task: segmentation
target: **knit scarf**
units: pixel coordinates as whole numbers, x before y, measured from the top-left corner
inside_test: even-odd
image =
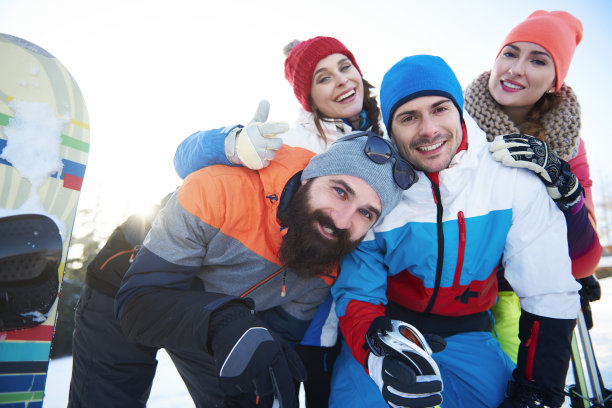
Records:
[[[580,137],[580,106],[571,87],[564,84],[557,94],[560,98],[560,103],[540,118],[540,122],[544,127],[546,134],[546,142],[555,154],[567,162],[577,154]],[[487,135],[487,139],[491,141],[498,135],[521,133],[518,128],[492,97],[488,88],[490,72],[486,71],[475,79],[465,90],[465,109]]]

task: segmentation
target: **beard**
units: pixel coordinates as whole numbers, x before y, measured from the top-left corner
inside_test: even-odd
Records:
[[[305,185],[301,186],[294,196],[289,206],[283,213],[282,220],[288,230],[282,241],[278,254],[281,261],[287,268],[294,270],[300,277],[313,277],[326,273],[357,246],[363,238],[351,241],[349,231],[345,229],[338,229],[330,217],[325,214],[320,210],[312,210],[309,203],[310,179]],[[332,231],[334,238],[330,239],[324,237],[319,231],[318,224]]]

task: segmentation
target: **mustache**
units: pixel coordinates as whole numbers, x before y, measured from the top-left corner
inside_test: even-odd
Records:
[[[410,145],[411,148],[415,149],[423,145],[425,145],[432,144],[449,140],[452,136],[449,134],[439,134],[431,138],[425,137],[421,137],[411,142]]]
[[[339,240],[348,240],[349,236],[349,232],[348,229],[342,229],[338,228],[330,217],[318,211],[314,214],[317,222],[324,228],[332,230],[332,235]]]

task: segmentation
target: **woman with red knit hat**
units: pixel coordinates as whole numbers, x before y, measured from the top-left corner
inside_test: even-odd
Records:
[[[303,41],[293,41],[285,47],[285,77],[291,86],[301,107],[298,119],[290,129],[284,124],[267,122],[267,105],[261,105],[256,114],[254,122],[244,127],[236,126],[224,134],[224,141],[210,135],[214,132],[196,132],[179,145],[174,160],[176,171],[183,178],[195,170],[213,164],[235,164],[257,169],[267,166],[282,143],[305,148],[318,154],[323,152],[336,140],[354,130],[368,130],[382,135],[378,102],[371,94],[372,86],[362,77],[360,69],[353,55],[344,44],[332,37],[319,36]],[[302,341],[296,348],[301,356],[308,373],[305,385],[306,405],[310,408],[328,407],[329,393],[332,368],[339,351],[338,332],[338,322],[330,295],[318,310]]]
[[[285,143],[295,142],[301,144],[296,138],[305,139],[315,138],[326,143],[318,147],[322,151],[339,136],[354,130],[371,130],[381,135],[379,120],[380,116],[377,101],[370,94],[373,87],[362,77],[360,69],[353,55],[344,45],[334,38],[320,36],[301,42],[295,41],[285,46],[285,77],[293,88],[295,95],[303,110],[296,124],[297,128],[307,131],[295,136],[292,132],[282,137]],[[319,149],[314,149],[318,153]]]
[[[582,23],[566,11],[549,11],[537,10],[511,30],[502,43],[492,69],[480,75],[465,89],[465,109],[487,134],[494,157],[505,165],[528,168],[536,173],[548,187],[549,193],[566,217],[568,241],[573,273],[576,278],[584,278],[583,284],[597,284],[593,274],[601,256],[602,248],[597,235],[589,169],[584,142],[580,135],[580,107],[572,88],[564,83],[576,47],[582,39]],[[518,318],[520,311],[517,297],[500,273],[500,291],[498,302],[493,311],[496,322],[496,332],[504,350],[515,362],[519,351]]]
[[[220,141],[202,131],[196,132],[179,145],[174,159],[175,169],[181,178],[200,168],[214,164],[230,164],[243,165],[252,169],[259,169],[266,166],[282,143],[307,149],[316,153],[321,153],[338,138],[354,130],[369,130],[382,135],[380,124],[380,113],[376,99],[371,94],[372,86],[364,79],[353,55],[340,41],[332,37],[319,36],[303,41],[293,41],[285,47],[285,75],[301,107],[297,122],[289,129],[285,123],[264,123],[267,118],[267,108],[260,105],[254,122],[244,127],[238,125],[231,129],[224,141]]]

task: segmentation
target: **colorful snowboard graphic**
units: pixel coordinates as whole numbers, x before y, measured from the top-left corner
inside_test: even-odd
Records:
[[[89,146],[88,115],[83,97],[74,79],[59,61],[43,49],[27,41],[5,34],[0,34],[0,221],[21,225],[26,221],[35,223],[32,231],[10,231],[20,237],[30,234],[35,238],[48,237],[40,241],[26,239],[25,244],[16,242],[22,238],[4,241],[15,243],[13,253],[3,256],[0,249],[0,316],[5,316],[10,307],[19,309],[12,321],[0,317],[0,407],[42,407],[51,343],[57,311],[57,301],[88,156]],[[33,248],[48,247],[38,263],[34,262],[25,267],[20,266],[29,255],[15,254],[24,247]],[[40,300],[33,310],[26,310],[32,303],[22,302],[24,290],[30,296],[42,287],[52,296],[46,301],[36,294],[33,299]],[[41,280],[44,273],[38,271],[49,270],[49,264],[58,275],[51,274],[53,280],[45,279],[46,284],[30,290],[34,278]],[[51,289],[48,282],[55,282]]]

